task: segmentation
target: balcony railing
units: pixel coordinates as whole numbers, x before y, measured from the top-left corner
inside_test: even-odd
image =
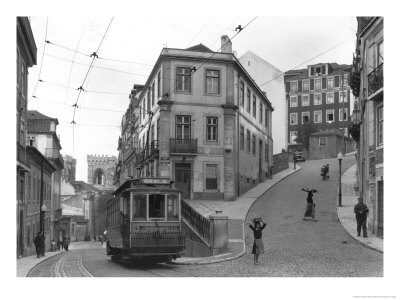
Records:
[[[197,153],[197,139],[179,139],[171,138],[170,141],[170,153]]]
[[[383,88],[383,62],[381,65],[376,68],[369,74],[368,75],[368,96],[369,96],[377,91],[382,88]]]
[[[184,201],[182,201],[181,204],[182,212],[182,216],[196,231],[199,234],[208,242],[210,241],[210,223],[209,219],[205,218]]]
[[[159,153],[159,149],[158,140],[155,140],[150,143],[149,147],[147,147],[146,151],[146,158],[152,157],[154,155]]]

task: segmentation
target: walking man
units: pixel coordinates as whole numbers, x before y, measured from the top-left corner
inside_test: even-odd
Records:
[[[364,198],[360,197],[358,198],[358,202],[359,203],[354,206],[354,212],[356,216],[357,226],[357,231],[359,237],[360,235],[361,231],[361,227],[363,232],[363,237],[368,237],[367,232],[366,224],[369,211],[369,208],[363,203],[363,199]]]
[[[42,254],[42,248],[41,250],[42,244],[42,239],[40,231],[39,233],[38,231],[34,240],[34,243],[37,255],[37,258],[40,258]]]

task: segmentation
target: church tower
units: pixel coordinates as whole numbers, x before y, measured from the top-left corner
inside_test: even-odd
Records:
[[[115,170],[117,159],[115,156],[99,155],[87,155],[88,171],[88,176],[87,183],[93,185],[97,188],[101,190],[114,189],[113,183]]]

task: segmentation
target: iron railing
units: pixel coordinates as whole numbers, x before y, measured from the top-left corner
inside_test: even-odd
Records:
[[[170,153],[197,153],[197,139],[181,139],[171,138],[170,141]]]
[[[196,231],[199,235],[200,234],[208,243],[210,239],[210,223],[209,219],[205,218],[184,201],[182,199],[181,206],[181,210],[182,216]]]
[[[139,232],[131,234],[131,241],[132,247],[183,247],[185,244],[185,235],[181,232],[168,232],[162,233],[158,231],[153,232]]]
[[[368,75],[368,96],[369,96],[377,91],[382,88],[383,88],[383,63],[376,68],[370,73]]]

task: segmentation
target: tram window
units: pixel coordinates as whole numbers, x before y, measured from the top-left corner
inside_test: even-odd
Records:
[[[167,220],[170,221],[178,221],[179,219],[179,210],[178,195],[167,195]]]
[[[135,195],[133,196],[132,207],[132,220],[135,221],[146,220],[146,195]]]
[[[149,218],[155,219],[154,218],[160,219],[164,219],[165,217],[165,195],[161,195],[155,194],[153,195],[149,195]]]

